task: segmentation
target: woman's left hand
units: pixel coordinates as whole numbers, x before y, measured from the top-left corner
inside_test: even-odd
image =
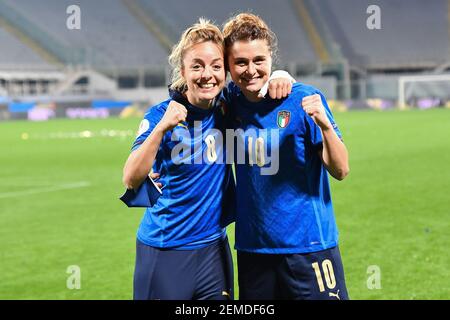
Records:
[[[273,99],[281,99],[286,97],[291,93],[292,87],[292,82],[291,80],[286,78],[280,77],[281,78],[276,78],[269,81],[268,86],[268,90],[269,96]],[[262,97],[262,93],[260,93],[260,97]]]
[[[313,95],[307,96],[302,99],[302,106],[303,110],[307,113],[320,128],[324,130],[333,128],[332,127],[331,123],[326,114],[322,101],[321,97],[318,93]]]

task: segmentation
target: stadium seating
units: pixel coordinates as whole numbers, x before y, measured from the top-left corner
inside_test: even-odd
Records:
[[[48,63],[41,58],[12,35],[5,30],[0,28],[0,42],[2,46],[0,57],[0,66],[21,65],[21,69],[26,68],[44,67],[48,66]]]
[[[3,0],[9,5],[43,30],[67,48],[88,48],[88,64],[101,67],[134,68],[147,65],[157,66],[165,63],[167,59],[167,53],[154,38],[128,11],[120,0],[97,0],[93,1],[87,0],[72,1],[62,0],[43,0],[39,1],[25,0],[20,1],[10,0]],[[69,30],[66,26],[67,15],[66,8],[75,3],[81,7],[81,30]]]
[[[279,47],[279,61],[283,63],[293,62],[294,63],[314,63],[317,59],[309,41],[290,0],[277,1],[269,0],[248,0],[244,1],[240,0],[214,1],[204,0],[188,1],[166,0],[139,0],[148,10],[153,10],[171,26],[175,32],[179,35],[185,28],[198,21],[198,17],[203,16],[212,20],[221,26],[229,18],[233,15],[245,11],[250,11],[261,16],[269,25],[277,35]]]
[[[339,99],[372,98],[395,99],[399,94],[399,77],[411,72],[422,73],[444,73],[450,71],[449,0],[262,0],[38,0],[0,0],[0,39],[3,48],[0,54],[0,71],[38,71],[25,82],[10,75],[0,78],[0,96],[36,93],[35,83],[50,83],[40,69],[55,69],[66,77],[65,85],[54,78],[46,91],[61,95],[62,89],[55,91],[54,86],[67,89],[76,69],[91,70],[102,74],[110,79],[120,91],[161,87],[167,84],[169,80],[167,57],[171,47],[179,38],[182,31],[203,16],[210,19],[220,26],[229,18],[238,13],[248,11],[260,15],[277,34],[279,51],[274,67],[286,69],[298,79],[306,79],[324,89],[329,97]],[[68,15],[65,10],[74,3],[81,8],[81,30],[69,30],[66,26]],[[367,26],[367,20],[370,15],[367,10],[370,5],[378,5],[381,10],[381,30],[370,30]],[[433,86],[433,90],[427,90],[425,95],[448,97],[448,87],[428,83],[422,86]],[[62,61],[68,68],[62,68]]]
[[[310,4],[318,6],[321,13],[336,41],[340,46],[342,51],[351,64],[367,67],[378,67],[382,68],[391,67],[395,68],[421,66],[435,66],[448,61],[449,53],[448,12],[448,0],[425,1],[421,0],[396,1],[388,0],[322,0],[318,1],[308,0]],[[365,12],[371,3],[379,6],[381,10],[381,30],[369,30],[366,26],[366,21],[370,14]]]
[[[313,12],[309,12],[313,21],[319,21],[316,15],[320,15],[333,39],[340,47],[344,57],[348,59],[351,65],[366,67],[399,67],[437,65],[444,63],[449,55],[448,16],[447,0],[435,0],[431,1],[413,0],[405,1],[373,0],[303,0]],[[134,68],[142,66],[159,66],[167,64],[167,52],[152,33],[143,26],[130,12],[121,0],[76,0],[81,9],[82,23],[81,30],[70,30],[66,28],[66,8],[75,2],[68,0],[1,0],[15,10],[66,48],[70,49],[81,48],[86,50],[85,63],[95,66],[125,68]],[[220,1],[200,0],[190,1],[168,0],[133,0],[157,22],[164,26],[163,30],[174,43],[183,30],[203,16],[211,19],[220,25],[234,14],[244,11],[251,11],[263,17],[277,34],[279,42],[279,60],[282,64],[297,63],[303,64],[316,63],[318,59],[291,0],[234,0]],[[6,53],[1,55],[0,64],[8,62],[9,57],[17,57],[16,64],[29,63],[43,63],[43,61],[29,50],[23,50],[23,45],[1,31],[0,36],[9,45]],[[381,30],[370,30],[366,27],[367,7],[372,4],[377,4],[381,9]]]

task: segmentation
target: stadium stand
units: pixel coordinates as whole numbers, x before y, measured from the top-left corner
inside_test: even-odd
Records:
[[[47,62],[12,35],[5,30],[0,28],[0,42],[2,46],[0,57],[0,67],[2,66],[21,65],[21,68],[29,68],[42,67],[44,68],[50,66]]]
[[[425,1],[419,0],[397,1],[387,0],[322,0],[318,1],[308,0],[309,4],[320,8],[316,12],[321,13],[336,41],[350,64],[361,66],[368,69],[392,69],[423,67],[435,67],[447,61],[450,55],[448,15],[448,0],[439,0]],[[369,15],[366,11],[369,5],[378,5],[381,10],[381,30],[371,30],[366,27],[366,21]]]
[[[172,29],[171,33],[180,34],[185,28],[194,23],[202,16],[209,18],[218,24],[221,25],[234,14],[245,11],[250,11],[261,16],[269,25],[277,35],[279,47],[279,61],[286,65],[287,62],[296,63],[315,63],[317,58],[299,19],[295,12],[293,4],[288,0],[281,1],[265,0],[238,0],[216,1],[212,2],[207,0],[186,1],[168,0],[139,0],[148,11],[152,11],[158,14]],[[190,12],[196,14],[186,14]]]
[[[185,1],[169,0],[81,0],[75,1],[82,9],[82,30],[70,30],[64,27],[67,19],[66,8],[74,2],[69,0],[43,0],[39,1],[21,0],[2,0],[4,4],[9,6],[65,48],[69,50],[84,49],[86,56],[83,64],[97,67],[134,68],[144,66],[160,66],[166,63],[168,46],[163,46],[158,40],[129,9],[129,4],[135,4],[135,8],[141,7],[151,21],[162,26],[161,30],[173,44],[185,28],[196,21],[199,16],[205,16],[220,24],[235,13],[248,10],[262,16],[278,35],[280,52],[278,60],[284,64],[293,63],[307,64],[316,63],[319,59],[301,17],[296,10],[295,3],[305,3],[309,9],[310,20],[316,24],[325,22],[326,26],[318,26],[317,30],[326,44],[334,41],[350,64],[369,69],[374,68],[432,67],[448,62],[449,51],[448,20],[448,0],[436,0],[425,2],[420,0],[400,1],[376,0],[336,0],[282,0],[276,2],[276,11],[272,0],[239,0],[219,1],[212,3],[208,0]],[[382,30],[370,30],[365,26],[368,15],[365,10],[372,4],[377,4],[382,10]],[[30,53],[30,62],[37,63],[43,60]],[[15,43],[10,50],[18,51],[22,45]],[[6,60],[11,54],[4,54],[0,59]],[[24,62],[18,56],[18,64]],[[8,42],[14,41],[9,37]],[[5,38],[4,31],[1,36]]]
[[[84,0],[71,1],[65,0],[53,0],[31,1],[2,0],[56,40],[62,45],[68,48],[83,48],[87,50],[86,64],[101,68],[136,68],[147,65],[160,65],[165,63],[167,59],[167,53],[154,38],[129,12],[122,2],[117,0],[98,0],[94,1]],[[81,7],[81,30],[69,30],[66,26],[66,8],[74,3]]]
[[[183,30],[203,16],[221,25],[230,17],[240,12],[249,11],[261,16],[277,34],[279,51],[275,67],[287,70],[299,80],[304,80],[322,89],[329,98],[344,101],[351,100],[386,99],[387,103],[377,104],[392,106],[399,102],[402,95],[405,101],[428,98],[449,100],[450,80],[450,39],[449,32],[450,0],[259,0],[38,0],[0,0],[0,39],[2,46],[0,57],[0,91],[2,118],[9,109],[5,107],[11,99],[30,99],[39,101],[51,98],[59,104],[70,98],[70,104],[89,106],[92,100],[131,101],[144,105],[167,94],[166,86],[169,80],[168,54],[173,44],[177,42]],[[81,30],[70,30],[65,26],[69,15],[66,11],[70,5],[78,5],[81,10]],[[381,8],[381,30],[370,30],[366,25],[369,15],[367,9],[372,4]],[[443,75],[442,79],[430,81],[426,74]],[[56,109],[56,116],[64,114]]]

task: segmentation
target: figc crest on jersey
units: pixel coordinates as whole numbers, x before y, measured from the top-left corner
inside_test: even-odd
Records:
[[[277,119],[277,123],[278,127],[282,128],[286,128],[288,125],[290,121],[291,113],[288,111],[279,111],[278,114]]]

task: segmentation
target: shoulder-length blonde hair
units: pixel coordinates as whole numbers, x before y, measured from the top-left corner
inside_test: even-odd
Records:
[[[199,43],[210,41],[218,45],[224,53],[224,39],[221,30],[215,25],[205,18],[200,18],[198,22],[184,31],[178,43],[173,48],[169,58],[169,64],[171,65],[172,69],[171,83],[170,88],[181,92],[187,91],[186,82],[182,75],[182,71],[184,67],[183,62],[184,54],[193,46]]]

